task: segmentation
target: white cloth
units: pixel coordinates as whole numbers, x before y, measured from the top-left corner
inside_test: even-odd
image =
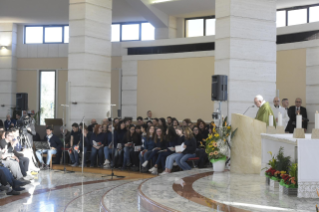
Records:
[[[286,109],[280,106],[278,107],[280,108],[277,108],[273,105],[271,105],[271,107],[273,111],[275,119],[279,118],[278,117],[278,113],[279,111],[282,115],[282,121],[283,127],[285,127],[286,128],[289,121],[289,117]]]

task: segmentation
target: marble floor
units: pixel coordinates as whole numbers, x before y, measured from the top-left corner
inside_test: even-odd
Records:
[[[171,211],[176,212],[208,212],[213,211],[236,212],[262,212],[293,211],[299,212],[310,211],[315,211],[316,204],[319,203],[319,199],[300,199],[296,197],[290,197],[280,194],[278,190],[271,190],[265,184],[265,178],[258,175],[247,175],[233,174],[227,171],[220,173],[214,172],[210,169],[196,169],[189,171],[183,171],[161,176],[150,178],[141,174],[137,177],[127,177],[123,179],[115,180],[111,180],[108,178],[102,178],[102,174],[95,174],[85,173],[83,177],[81,173],[64,174],[63,172],[47,171],[40,172],[38,178],[34,183],[25,186],[26,190],[18,196],[6,196],[4,192],[0,192],[0,212],[20,212],[24,211],[41,212],[65,211],[68,212],[79,211],[128,212],[167,212]]]

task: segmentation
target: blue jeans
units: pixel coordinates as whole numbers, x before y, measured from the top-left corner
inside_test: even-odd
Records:
[[[194,154],[182,154],[183,156],[178,160],[176,162],[181,169],[186,170],[191,170],[191,168],[186,161],[188,161],[186,160],[193,157],[197,157],[196,156],[195,152]]]
[[[167,169],[171,169],[173,168],[173,164],[175,160],[176,162],[182,158],[183,154],[181,153],[175,153],[171,155],[166,158],[166,167]]]
[[[77,163],[75,164],[79,164],[79,153],[73,148],[77,146],[78,145],[74,145],[72,148],[72,153],[70,154],[70,158],[72,162],[72,164]]]
[[[57,150],[55,149],[52,149],[48,150],[38,150],[36,151],[36,155],[40,163],[44,163],[42,157],[41,153],[42,154],[43,152],[43,154],[47,153],[47,155],[46,164],[49,165],[52,157],[52,155],[57,153]]]
[[[104,149],[104,158],[110,161],[110,155],[114,155],[113,154],[114,149],[112,148],[107,147],[109,146],[105,146]],[[113,165],[113,162],[114,158],[111,162],[111,165]]]
[[[173,154],[173,152],[167,151],[166,152],[162,152],[158,154],[158,157],[154,165],[158,165],[157,166],[161,165],[164,170],[165,166],[165,163],[166,159],[169,155]]]
[[[154,165],[155,163],[157,158],[155,157],[159,154],[157,153],[161,150],[153,150],[152,149],[151,154],[148,155],[147,160],[148,161],[150,162],[151,158]]]
[[[152,152],[153,151],[147,151],[144,155],[143,157],[140,153],[139,155],[141,165],[142,164],[144,163]]]
[[[95,164],[95,159],[97,154],[98,154],[99,164],[97,165],[101,166],[103,163],[103,147],[99,148],[100,149],[97,149],[93,147],[92,146],[91,153],[91,166],[94,166]]]
[[[13,186],[14,177],[13,176],[8,168],[0,166],[0,170],[2,170],[5,176],[8,183],[12,186]]]
[[[124,147],[124,152],[123,163],[122,167],[125,168],[126,164],[129,164],[130,162],[130,152],[133,151],[133,147]]]

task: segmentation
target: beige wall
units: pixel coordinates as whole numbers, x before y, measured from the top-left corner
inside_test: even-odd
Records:
[[[303,102],[303,106],[306,106],[306,49],[300,49],[296,50],[278,51],[277,54],[277,89],[279,89],[279,94],[280,98],[288,98],[290,105],[294,105],[294,100],[298,97],[302,98]]]
[[[117,117],[117,109],[119,109],[120,108],[119,103],[119,70],[121,69],[122,65],[122,57],[112,57],[112,61],[111,63],[112,67],[111,82],[111,102],[112,104],[116,104],[117,106],[112,108],[112,117]]]
[[[57,91],[57,118],[62,118],[63,114],[63,108],[60,106],[66,102],[66,83],[68,80],[68,58],[19,58],[17,62],[18,66],[17,79],[17,92],[27,92],[29,97],[28,101],[29,105],[29,109],[37,110],[38,106],[38,96],[37,98],[38,81],[37,70],[59,70],[58,73],[57,84],[58,82]],[[119,69],[121,68],[122,58],[120,57],[112,57],[112,94],[111,92],[112,103],[113,103],[118,105],[119,87]],[[113,116],[117,116],[117,113],[114,109]]]
[[[17,93],[28,93],[28,106],[30,110],[36,110],[38,102],[37,97],[38,78],[36,70],[32,70],[30,71],[17,71]]]
[[[147,110],[152,110],[153,114],[153,117],[162,117],[173,116],[180,120],[188,117],[194,121],[200,118],[208,121],[211,120],[211,115],[214,111],[214,105],[211,99],[211,77],[214,73],[214,57],[206,57],[204,58],[194,58],[180,59],[162,60],[140,61],[138,63],[138,75],[137,98],[137,115],[145,117]]]

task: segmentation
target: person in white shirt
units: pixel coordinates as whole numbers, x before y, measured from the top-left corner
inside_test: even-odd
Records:
[[[280,99],[277,97],[276,96],[273,100],[273,105],[271,105],[271,107],[273,111],[276,121],[277,125],[278,123],[278,113],[280,112],[282,115],[282,126],[286,128],[287,125],[289,120],[289,117],[286,109],[280,106]]]

